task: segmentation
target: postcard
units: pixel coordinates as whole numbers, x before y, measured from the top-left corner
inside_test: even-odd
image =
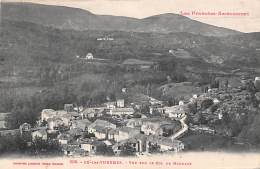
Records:
[[[216,1],[206,0],[0,0],[0,160],[1,169],[55,169],[112,168],[119,169],[126,168],[163,169],[167,168],[186,169],[260,169],[260,0],[220,0]]]

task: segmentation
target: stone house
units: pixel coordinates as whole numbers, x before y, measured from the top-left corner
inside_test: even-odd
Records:
[[[153,119],[144,119],[141,128],[141,132],[142,132],[146,135],[158,135],[162,136],[163,135],[167,136],[171,135],[177,131],[179,128],[180,130],[180,124],[178,122],[168,121],[156,118],[151,118]]]
[[[72,136],[68,133],[63,133],[59,135],[58,134],[57,140],[58,138],[58,142],[62,145],[66,145],[70,143],[68,142],[70,142],[73,140]]]
[[[38,138],[42,139],[43,140],[47,140],[48,139],[47,135],[47,131],[43,129],[39,130],[37,130],[31,133],[32,139],[32,141],[34,141]]]
[[[127,127],[136,128],[141,128],[141,127],[143,123],[143,119],[139,118],[131,118],[133,119],[129,119],[126,125]]]
[[[159,151],[163,152],[167,151],[171,151],[178,152],[183,150],[184,149],[184,145],[181,141],[177,140],[172,140],[172,139],[168,137],[156,136],[149,136],[147,139],[147,145],[148,149],[153,145],[155,145],[159,147]]]
[[[140,134],[140,130],[138,129],[127,127],[121,127],[123,128],[119,128],[113,131],[114,130],[109,131],[109,133],[107,134],[109,134],[108,138],[111,140],[113,140],[117,142],[119,142],[123,140],[126,140],[138,134]]]
[[[125,107],[125,104],[124,99],[118,99],[116,102],[116,106],[119,108],[121,108]]]

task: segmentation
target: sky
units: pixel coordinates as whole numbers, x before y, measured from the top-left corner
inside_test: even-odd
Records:
[[[30,2],[51,5],[65,6],[79,8],[87,10],[95,14],[102,14],[109,15],[124,16],[138,18],[143,18],[154,15],[166,13],[174,13],[178,14],[183,13],[192,13],[192,11],[199,12],[224,12],[247,13],[247,16],[223,16],[215,15],[217,16],[203,15],[185,15],[189,18],[213,25],[232,29],[244,32],[260,32],[260,0],[0,0],[6,2],[14,1],[19,2]]]

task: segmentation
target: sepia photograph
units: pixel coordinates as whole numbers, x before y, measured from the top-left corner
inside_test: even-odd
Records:
[[[260,0],[221,0],[217,2],[206,0],[31,0],[0,0],[0,164],[4,169],[59,168],[132,168],[179,168],[260,169]]]

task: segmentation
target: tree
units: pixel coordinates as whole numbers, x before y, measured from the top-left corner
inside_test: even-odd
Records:
[[[36,137],[36,139],[32,142],[31,149],[30,148],[31,152],[32,153],[38,155],[44,154],[57,155],[62,153],[62,149],[58,141],[56,140],[43,140],[42,138]]]

